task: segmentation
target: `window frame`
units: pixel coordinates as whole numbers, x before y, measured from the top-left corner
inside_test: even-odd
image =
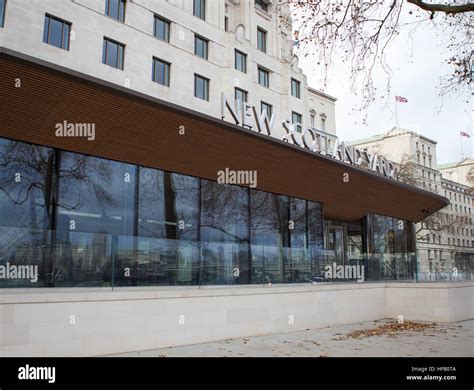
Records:
[[[206,77],[196,73],[194,73],[194,97],[198,98],[205,101],[209,101],[210,96],[210,79]],[[197,95],[197,83],[198,79],[204,80],[205,82],[206,88],[204,92],[205,92],[205,96],[204,98]]]
[[[234,52],[234,68],[239,71],[246,74],[247,72],[247,54],[237,49],[235,49]],[[239,69],[237,66],[237,60],[238,56],[241,56],[243,59],[243,70]]]
[[[207,60],[208,60],[209,54],[209,40],[206,38],[198,34],[194,34],[194,54],[200,58]],[[203,47],[204,49],[204,56],[201,56],[197,51],[197,42],[200,41],[204,43]]]
[[[257,66],[258,74],[258,84],[266,88],[270,88],[270,73],[268,70],[261,66]],[[263,76],[263,84],[261,81],[261,73]]]
[[[247,103],[248,101],[248,91],[245,90],[241,88],[235,87],[234,90],[234,97],[235,101],[239,101],[242,103]],[[244,98],[245,99],[239,100],[237,98],[237,94],[240,93],[241,93]]]
[[[268,8],[269,4],[265,2],[263,1],[265,0],[255,0],[254,3],[255,7],[260,10],[266,12],[268,12]]]
[[[102,63],[116,69],[122,70],[123,72],[124,68],[125,54],[125,49],[126,45],[120,42],[105,36],[104,35],[103,42],[103,56]],[[107,63],[107,62],[108,43],[112,43],[116,44],[119,49],[121,46],[122,50],[121,67],[117,66],[113,66],[112,64]],[[120,50],[117,50],[117,65],[119,64]]]
[[[303,119],[303,115],[295,111],[292,111],[291,118],[292,116],[292,124],[296,126],[295,127],[296,132],[301,133],[302,133]],[[296,121],[294,120],[295,116],[299,116],[299,121]],[[298,127],[294,124],[299,123]]]
[[[202,20],[206,20],[206,0],[193,0],[193,15],[201,19]],[[196,7],[197,3],[199,3],[199,8],[201,10],[199,14],[198,12],[198,7]]]
[[[44,28],[43,35],[43,42],[47,44],[63,50],[69,51],[70,45],[70,35],[72,23],[61,18],[55,16],[45,12]],[[60,46],[57,46],[52,43],[50,38],[51,34],[51,19],[61,23],[61,42]],[[66,41],[67,45],[68,46],[64,47],[64,41],[63,43],[64,35],[64,26],[68,26],[69,30],[67,34],[67,39]],[[45,31],[47,27],[47,32]]]
[[[106,0],[105,9],[105,15],[108,17],[118,21],[122,23],[125,23],[126,5],[126,0],[117,0],[118,2],[118,18],[116,18],[110,14],[111,4],[111,0]],[[123,7],[122,14],[123,12],[122,19],[120,13],[122,4],[123,4]]]
[[[291,80],[291,96],[292,96],[296,98],[301,99],[301,81],[298,80],[292,77]],[[295,85],[295,92],[293,89],[293,85]]]
[[[263,111],[264,106],[271,108],[268,110],[266,110],[266,114],[268,118],[272,118],[271,117],[273,113],[273,105],[270,104],[264,101],[261,101],[260,109],[260,113],[262,114],[264,110]]]
[[[154,14],[153,25],[153,33],[154,37],[164,42],[170,43],[171,24],[171,21],[157,14]],[[164,23],[165,27],[165,39],[162,38],[157,35],[157,21],[161,21]]]
[[[170,87],[171,67],[171,63],[158,57],[154,56],[152,58],[152,81],[158,84],[166,87]],[[156,66],[157,62],[162,63],[164,66],[164,79],[165,83],[162,83],[156,80]]]
[[[268,32],[264,29],[260,27],[257,27],[257,49],[265,53],[267,53],[267,36]],[[263,47],[260,47],[260,41],[261,43],[260,36],[264,37],[262,43]]]

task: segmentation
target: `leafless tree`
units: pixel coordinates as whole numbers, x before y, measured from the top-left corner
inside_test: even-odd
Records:
[[[275,9],[280,13],[283,8],[290,9],[293,17],[295,47],[294,52],[300,55],[313,57],[318,71],[322,70],[324,86],[328,80],[329,69],[337,58],[347,65],[350,73],[352,91],[360,96],[361,102],[360,109],[365,109],[378,97],[386,100],[390,94],[392,70],[385,56],[391,45],[400,33],[406,29],[411,40],[415,39],[419,27],[428,24],[433,28],[433,41],[442,45],[446,63],[451,66],[452,71],[440,80],[440,96],[452,93],[470,93],[469,87],[472,83],[471,69],[474,55],[472,35],[474,27],[474,2],[466,0],[448,0],[439,2],[415,0],[278,0]],[[384,90],[379,94],[374,83],[373,74],[381,70],[387,75],[387,81]]]

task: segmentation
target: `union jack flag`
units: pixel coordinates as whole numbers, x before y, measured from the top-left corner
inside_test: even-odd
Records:
[[[406,103],[409,101],[405,98],[400,96],[395,96],[396,103],[397,102]]]
[[[467,132],[461,131],[460,133],[461,137],[465,137],[470,138],[470,136]]]

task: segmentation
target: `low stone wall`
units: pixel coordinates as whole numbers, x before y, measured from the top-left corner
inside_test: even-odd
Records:
[[[474,282],[458,282],[454,283],[429,283],[407,284],[402,283],[386,284],[387,313],[387,317],[398,317],[398,315],[403,315],[405,319],[428,321],[449,322],[461,321],[474,318]]]
[[[473,298],[474,282],[449,284],[367,283],[300,285],[274,285],[270,288],[259,286],[203,287],[119,288],[112,291],[104,289],[30,289],[0,290],[0,356],[92,356],[205,342],[229,338],[279,333],[400,316],[408,319],[446,322],[474,318]]]

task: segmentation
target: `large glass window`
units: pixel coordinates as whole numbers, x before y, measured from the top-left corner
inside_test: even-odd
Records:
[[[120,43],[104,37],[103,46],[103,57],[102,62],[115,68],[123,70],[124,62],[124,55],[125,45]]]
[[[62,20],[47,14],[45,16],[44,26],[43,41],[49,44],[65,50],[69,50],[69,38],[71,23]]]
[[[294,198],[290,198],[289,209],[289,222],[288,224],[290,236],[289,248],[289,255],[286,259],[284,278],[284,282],[303,282],[311,280],[311,263],[308,254],[307,218],[306,201],[301,199]]]
[[[50,210],[52,200],[50,190],[52,183],[54,156],[53,149],[4,139],[0,139],[0,225],[18,228],[49,229],[51,225]]]
[[[334,264],[346,266],[365,265],[365,280],[413,279],[415,262],[412,223],[376,214],[358,222],[322,221],[322,204],[232,185],[220,185],[212,181],[9,140],[0,139],[0,263],[39,265],[41,286],[91,286],[178,285],[301,282],[324,280],[325,266]],[[29,281],[0,281],[3,287],[31,286]]]
[[[248,220],[249,194],[247,189],[236,186],[222,185],[211,181],[201,180],[201,235],[202,257],[202,284],[244,284],[249,283],[250,274],[249,253],[249,239]]]
[[[389,217],[377,215],[373,215],[374,249],[373,267],[380,267],[379,271],[380,279],[386,279],[390,280],[399,279],[412,279],[414,270],[413,261],[414,254],[411,233],[411,225],[409,222]]]
[[[105,13],[106,15],[118,20],[122,22],[124,22],[125,18],[125,0],[106,0],[106,4]]]
[[[74,153],[64,152],[61,155],[61,161],[59,173],[58,230],[75,231],[121,235],[134,235],[134,215],[136,167],[132,165]]]
[[[171,23],[167,20],[157,15],[155,15],[154,20],[154,36],[166,42],[169,42],[170,38],[170,25]]]
[[[283,282],[284,278],[284,266],[289,256],[288,250],[289,246],[289,214],[288,209],[289,201],[288,197],[251,189],[250,194],[250,214],[251,218],[250,222],[251,242],[252,264],[252,279],[254,283],[258,280],[261,283],[272,283]]]
[[[141,259],[135,266],[136,281],[128,279],[123,280],[125,284],[153,284],[164,285],[199,284],[200,270],[199,211],[200,184],[199,179],[148,168],[140,168],[139,189],[139,208],[137,249]]]
[[[323,217],[322,214],[322,204],[315,202],[307,201],[307,230],[308,250],[308,254],[311,263],[312,275],[313,280],[317,281],[324,276],[324,268],[326,264],[324,261]]]

